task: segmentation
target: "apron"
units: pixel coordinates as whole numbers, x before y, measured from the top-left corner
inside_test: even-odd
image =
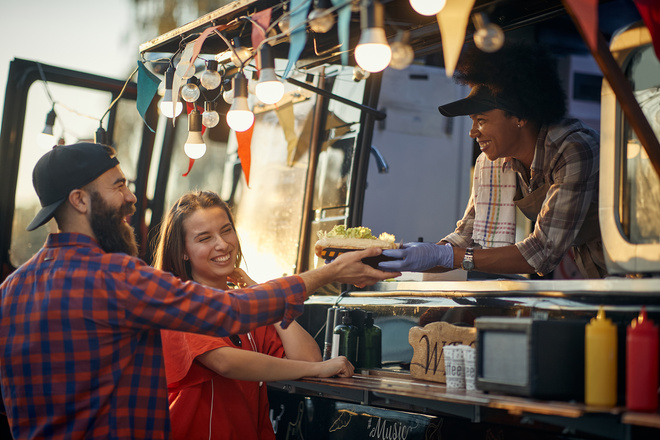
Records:
[[[598,202],[592,202],[589,208],[583,224],[576,237],[573,244],[573,248],[575,256],[575,261],[580,271],[585,278],[602,278],[607,275],[607,271],[604,260],[604,256],[598,216]],[[516,194],[514,197],[514,203],[526,217],[535,222],[540,212],[550,186],[547,182],[542,186],[536,189],[526,196],[523,195],[518,181]]]

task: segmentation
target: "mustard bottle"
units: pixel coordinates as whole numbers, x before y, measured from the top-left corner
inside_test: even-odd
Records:
[[[601,305],[596,318],[591,319],[590,323],[586,325],[585,332],[585,401],[586,405],[603,406],[615,406],[617,401],[617,329],[610,319],[606,318],[604,309]]]

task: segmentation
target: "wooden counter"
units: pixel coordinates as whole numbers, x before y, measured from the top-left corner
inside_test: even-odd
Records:
[[[407,411],[430,415],[447,415],[467,418],[476,423],[488,420],[492,421],[499,417],[512,417],[524,418],[615,439],[628,439],[631,426],[639,426],[656,429],[660,439],[660,414],[650,414],[627,412],[622,407],[606,408],[589,406],[582,403],[557,401],[548,401],[476,391],[461,391],[448,390],[444,384],[414,379],[408,373],[394,373],[383,370],[371,370],[348,378],[308,378],[295,381],[283,381],[268,383],[271,388],[306,396],[322,397],[370,406]]]

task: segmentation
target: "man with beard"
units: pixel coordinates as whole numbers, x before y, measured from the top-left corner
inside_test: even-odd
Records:
[[[27,228],[33,230],[55,217],[59,233],[50,234],[43,248],[0,285],[0,381],[4,405],[14,439],[111,439],[120,438],[169,439],[169,415],[160,330],[166,329],[220,336],[243,333],[260,326],[282,321],[283,328],[300,314],[307,294],[332,281],[365,286],[399,274],[379,271],[361,263],[361,259],[379,254],[374,250],[346,254],[319,269],[229,293],[182,281],[171,274],[157,270],[135,257],[137,249],[133,232],[126,220],[134,211],[135,197],[126,185],[126,180],[112,148],[97,144],[80,143],[66,146],[56,146],[39,160],[33,172],[33,182],[43,208]]]

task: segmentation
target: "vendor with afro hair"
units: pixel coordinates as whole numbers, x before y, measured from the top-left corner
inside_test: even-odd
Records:
[[[458,82],[471,86],[471,92],[466,98],[440,106],[440,113],[447,117],[468,115],[472,121],[469,136],[476,140],[482,152],[476,162],[472,194],[463,219],[458,222],[456,230],[437,243],[406,243],[400,249],[386,250],[382,254],[398,259],[380,263],[379,267],[384,270],[409,271],[439,271],[457,268],[490,273],[509,274],[537,273],[543,275],[552,272],[571,248],[578,268],[585,278],[601,278],[606,275],[598,217],[599,134],[578,120],[565,118],[566,109],[565,98],[555,61],[542,46],[517,43],[508,43],[496,53],[484,53],[473,47],[461,55],[455,77]],[[515,243],[515,207],[535,223],[531,235]]]

